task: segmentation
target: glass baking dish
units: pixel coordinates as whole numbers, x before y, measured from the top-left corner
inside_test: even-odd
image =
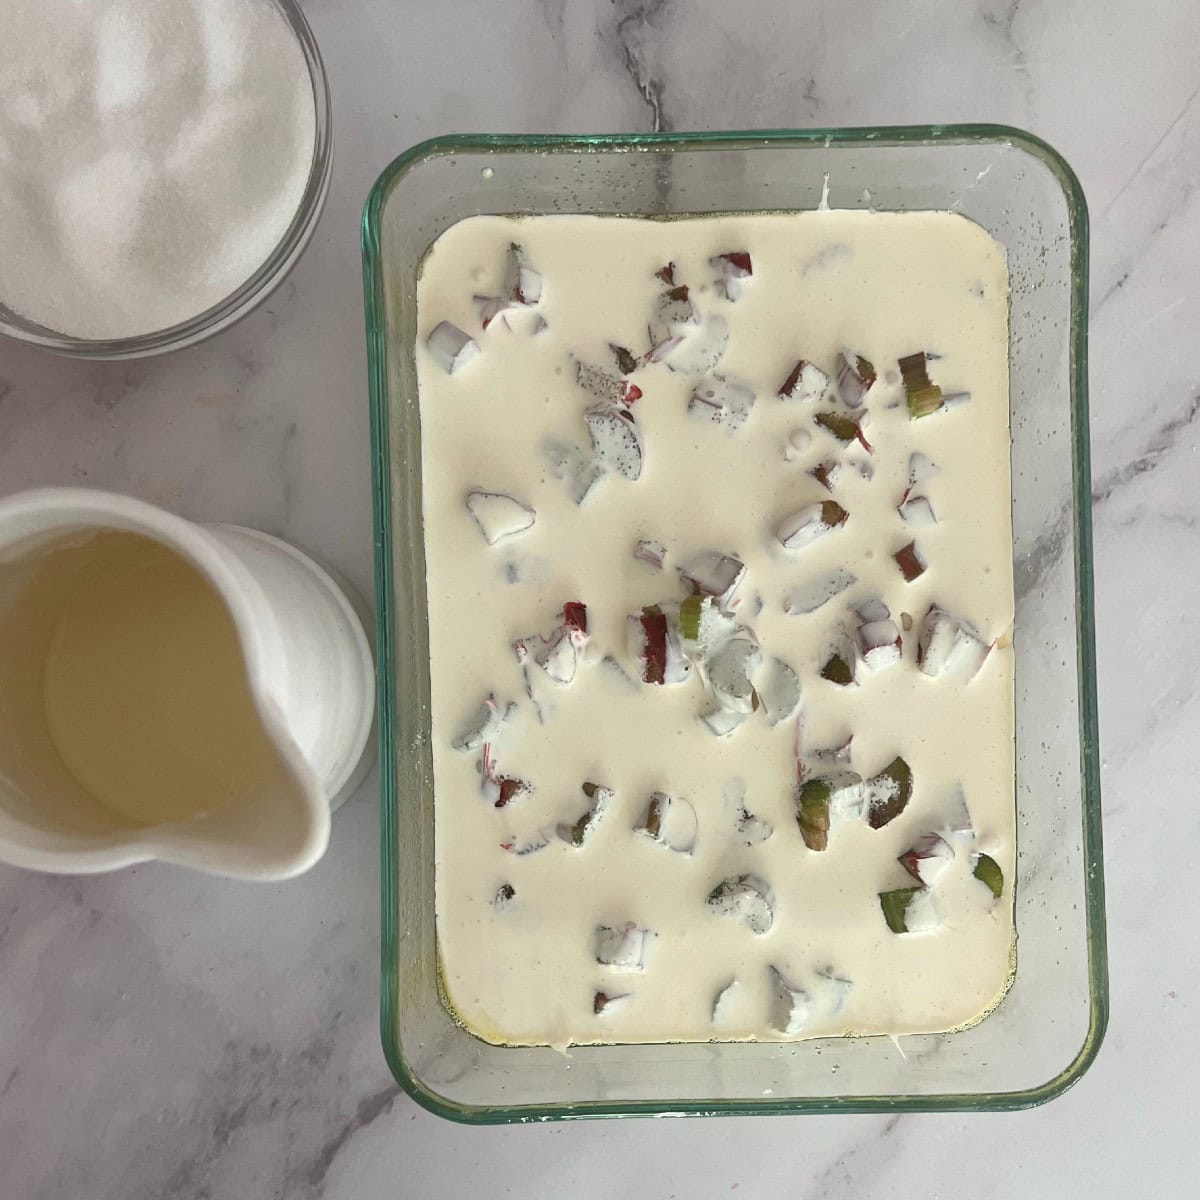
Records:
[[[576,137],[460,136],[425,142],[396,159],[380,176],[366,204],[363,237],[374,469],[382,789],[382,1039],[394,1076],[419,1103],[452,1120],[492,1123],[597,1116],[1016,1109],[1042,1103],[1067,1089],[1089,1067],[1102,1041],[1108,1010],[1094,657],[1086,364],[1088,216],[1078,178],[1054,149],[1024,131],[996,126],[925,127]],[[982,225],[1007,247],[1011,279],[1010,386],[1016,627],[1017,973],[999,1008],[971,1029],[939,1035],[811,1040],[793,1043],[708,1043],[581,1047],[570,1051],[489,1045],[456,1024],[440,1001],[434,907],[434,812],[419,413],[413,356],[418,265],[429,246],[449,225],[477,213],[673,214],[813,209],[826,186],[830,207],[958,211]]]

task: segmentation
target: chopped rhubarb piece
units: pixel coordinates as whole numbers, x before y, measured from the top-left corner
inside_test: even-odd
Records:
[[[843,444],[847,444],[859,437],[859,422],[852,417],[837,413],[823,412],[815,415],[813,419],[816,424],[827,431],[837,440]]]
[[[629,653],[640,663],[642,681],[646,683],[672,685],[684,682],[690,675],[691,666],[681,647],[677,630],[673,628],[661,606],[651,605],[643,609],[641,613],[627,617],[627,636]]]
[[[1003,890],[1003,873],[996,860],[986,853],[979,853],[972,856],[973,876],[988,887],[994,897],[999,898]]]
[[[807,752],[797,758],[798,778],[802,780],[813,774],[827,775],[836,795],[841,789],[856,787],[861,791],[861,778],[846,770],[851,758],[853,739],[852,734],[838,745]],[[861,806],[858,800],[853,800],[853,807],[860,810]],[[850,803],[848,796],[845,802]]]
[[[466,507],[489,545],[494,545],[502,540],[531,528],[536,520],[536,512],[507,494],[475,490],[469,493],[466,499]]]
[[[619,370],[623,376],[631,374],[639,367],[638,359],[625,347],[610,343],[609,349],[613,352]]]
[[[801,696],[800,683],[795,671],[785,662],[778,658],[771,658],[768,662],[758,689],[769,724],[773,726],[791,718],[799,707]]]
[[[900,855],[898,861],[921,885],[930,886],[936,881],[953,860],[954,854],[952,847],[939,835],[931,832],[922,836],[912,848]]]
[[[936,677],[945,671],[958,631],[958,620],[946,612],[933,605],[928,611],[923,621],[918,643],[917,665],[924,674]]]
[[[839,686],[846,687],[854,683],[855,676],[853,658],[838,652],[833,652],[822,665],[819,673],[822,678]]]
[[[510,308],[511,302],[505,298],[477,295],[473,297],[479,316],[482,328],[486,331],[494,320]]]
[[[714,1025],[722,1026],[728,1024],[732,1018],[733,1012],[740,994],[743,989],[736,978],[720,987],[714,997],[711,1015],[711,1019]]]
[[[764,881],[750,874],[730,877],[718,884],[710,893],[707,899],[707,905],[716,915],[733,917],[742,921],[750,931],[758,935],[765,934],[774,922],[774,901],[772,893]]]
[[[512,243],[509,248],[505,280],[505,292],[512,302],[521,305],[534,305],[540,301],[542,293],[542,276],[529,265],[524,251],[517,243]]]
[[[609,406],[600,406],[587,410],[584,416],[596,458],[606,466],[624,479],[635,481],[641,476],[644,454],[641,436],[631,414],[625,409]]]
[[[585,454],[578,446],[547,438],[541,445],[553,475],[565,482],[568,494],[577,505],[582,504],[594,487],[606,473],[606,468],[593,456]]]
[[[937,518],[930,502],[924,495],[911,496],[900,505],[898,509],[899,514],[906,523],[915,526],[929,526],[937,523]]]
[[[857,580],[853,574],[843,568],[839,568],[829,575],[800,586],[787,593],[784,599],[784,611],[789,614],[803,614],[815,611],[855,584]]]
[[[473,719],[467,723],[461,733],[453,739],[452,745],[454,749],[465,751],[474,750],[487,743],[493,742],[498,736],[503,725],[516,711],[517,707],[513,702],[502,708],[490,694],[481,703]]]
[[[968,623],[934,606],[926,613],[918,643],[917,665],[926,676],[937,677],[947,674],[966,680],[972,679],[982,666],[991,648]]]
[[[902,655],[902,637],[896,624],[889,619],[867,621],[857,628],[858,652],[866,666],[875,671],[899,662]]]
[[[793,985],[775,966],[768,967],[771,984],[768,1021],[772,1029],[785,1036],[794,1036],[802,1032],[810,1025],[814,1012],[813,1000],[806,991]]]
[[[831,823],[835,826],[844,822],[861,820],[866,806],[866,785],[858,774],[844,769],[835,769],[833,774],[825,776],[830,787],[829,806]],[[813,756],[814,761],[819,761],[822,755],[830,755],[836,761],[840,753],[840,749],[819,752]],[[828,770],[832,767],[822,764],[822,769]],[[844,763],[848,759],[848,754],[840,760]],[[849,740],[846,745],[848,751]]]
[[[857,408],[863,405],[867,392],[875,382],[877,377],[873,364],[865,358],[851,351],[845,350],[839,354],[837,361],[837,383],[839,396],[843,404],[850,408]]]
[[[650,539],[643,539],[636,543],[633,552],[633,557],[658,569],[662,568],[668,550],[663,543]]]
[[[884,602],[876,596],[862,601],[855,606],[855,611],[863,622],[874,622],[888,620],[891,615],[890,610]]]
[[[921,452],[914,452],[909,456],[908,473],[908,489],[904,495],[905,500],[913,489],[930,478],[939,471],[937,464],[927,455]]]
[[[453,374],[460,370],[479,354],[479,345],[459,328],[448,322],[442,320],[429,334],[426,345],[431,357],[449,374]]]
[[[753,678],[762,662],[761,651],[757,642],[747,629],[740,634],[729,639],[710,659],[707,665],[709,681],[720,707],[734,712],[749,713],[754,709],[757,697],[753,683]]]
[[[916,887],[893,890],[879,894],[880,905],[888,928],[895,934],[903,934],[909,932],[907,921],[907,912],[912,901],[921,889]]]
[[[844,524],[850,514],[835,501],[824,501],[807,506],[791,515],[779,524],[776,533],[779,541],[786,549],[798,549],[806,546]]]
[[[525,781],[509,777],[496,777],[495,781],[498,786],[497,796],[494,802],[494,808],[504,808],[515,800],[532,792],[532,786]]]
[[[831,773],[804,777],[797,787],[795,795],[796,817],[803,838],[809,849],[821,851],[827,848],[830,825],[861,818],[864,806],[864,786],[861,777],[856,773],[840,768],[840,752],[823,751],[809,757],[810,762],[819,762],[822,769]],[[800,764],[806,770],[808,764]]]
[[[698,641],[700,634],[701,617],[705,598],[698,593],[694,593],[681,602],[679,616],[679,625],[681,637],[685,640]]]
[[[604,405],[613,407],[630,405],[642,396],[641,389],[622,378],[613,375],[603,369],[581,361],[576,362],[576,378],[579,386]]]
[[[991,646],[982,640],[974,630],[964,622],[960,621],[953,646],[947,665],[947,670],[964,679],[971,679],[978,673],[991,650]]]
[[[654,275],[669,287],[675,287],[675,265],[672,261],[656,272]]]
[[[699,320],[699,316],[689,297],[688,287],[684,286],[672,286],[659,296],[649,324],[650,349],[647,355],[648,361],[659,362],[680,343],[689,327],[695,326]]]
[[[825,460],[812,469],[809,473],[827,490],[832,491],[840,475],[842,469],[840,464],[833,460]]]
[[[546,830],[539,830],[524,839],[511,838],[499,844],[501,849],[516,856],[522,857],[545,849],[550,843],[550,832]]]
[[[902,757],[898,756],[877,775],[866,781],[864,785],[868,822],[872,829],[883,828],[903,812],[911,799],[913,784],[911,768]]]
[[[829,389],[829,376],[814,364],[800,358],[776,393],[782,398],[804,402],[813,402],[821,400]]]
[[[573,824],[560,824],[556,830],[560,839],[573,846],[580,847],[584,845],[595,826],[602,818],[615,797],[613,789],[587,782],[581,786],[585,796],[590,801],[589,806]]]
[[[599,1015],[611,1011],[630,999],[630,993],[614,994],[609,994],[602,991],[596,991],[593,998],[593,1015]]]
[[[830,808],[831,782],[828,778],[814,777],[800,785],[796,798],[797,822],[804,842],[811,851],[823,851],[827,849],[831,817]]]
[[[695,593],[680,604],[680,620],[681,650],[688,659],[705,659],[719,651],[739,630],[734,615],[720,607],[720,599]],[[688,636],[682,623],[685,619],[688,623],[688,630],[695,630],[695,636]],[[747,630],[740,631],[748,634]]]
[[[904,386],[910,419],[916,419],[932,414],[943,406],[943,397],[941,388],[931,382],[927,372],[928,355],[922,351],[899,359],[899,366]]]
[[[640,619],[640,623],[643,634],[643,681],[652,684],[664,684],[665,677],[668,631],[667,617],[657,606],[649,606],[643,609]]]
[[[573,681],[577,669],[578,653],[575,640],[570,629],[560,628],[551,638],[548,643],[537,651],[534,656],[536,662],[548,676],[557,683],[565,685]]]
[[[685,798],[672,796],[662,792],[654,792],[650,798],[647,809],[635,831],[643,834],[651,839],[680,854],[691,854],[696,844],[698,833],[698,819],[693,805]]]
[[[498,910],[508,907],[515,899],[516,894],[515,889],[511,883],[504,883],[498,890],[493,900],[493,906]]]
[[[745,577],[746,567],[738,558],[717,551],[707,551],[697,555],[678,568],[682,580],[700,594],[714,597],[721,605],[727,605]]]
[[[746,279],[753,274],[751,255],[746,252],[729,252],[712,258],[711,263],[718,273],[716,281],[717,288],[729,301],[737,301],[743,295]]]
[[[651,935],[649,930],[639,928],[632,922],[618,927],[598,926],[595,932],[595,958],[598,963],[618,971],[636,972],[643,970],[647,941]]]
[[[921,576],[926,570],[928,565],[914,540],[910,542],[894,553],[893,557],[897,564],[906,582],[912,582]]]
[[[588,632],[587,606],[583,602],[569,601],[563,605],[562,615],[563,625],[570,630],[585,637]]]
[[[656,354],[655,361],[663,360],[671,371],[678,374],[695,375],[711,371],[724,355],[729,339],[729,328],[726,319],[715,315],[709,317],[693,328],[683,328],[683,332],[662,347],[661,353],[651,351]]]
[[[746,384],[715,374],[700,379],[696,384],[688,401],[688,412],[732,431],[738,430],[745,424],[755,400],[755,392]]]

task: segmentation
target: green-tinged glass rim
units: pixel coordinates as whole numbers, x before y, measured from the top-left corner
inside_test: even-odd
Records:
[[[1037,1106],[1062,1094],[1086,1072],[1098,1053],[1107,1026],[1109,1010],[1095,655],[1087,362],[1089,223],[1087,205],[1078,177],[1058,151],[1038,137],[1015,127],[991,124],[578,135],[459,134],[430,139],[407,150],[383,169],[366,200],[362,231],[374,498],[381,807],[381,1034],[386,1059],[397,1081],[419,1105],[445,1118],[468,1124],[532,1123],[563,1119],[649,1115],[712,1116],[726,1115],[1019,1110]],[[385,347],[386,313],[380,237],[382,212],[390,191],[415,166],[430,159],[466,152],[571,154],[604,151],[661,151],[828,145],[905,145],[997,142],[1015,145],[1045,164],[1060,183],[1067,201],[1071,236],[1070,372],[1074,489],[1074,529],[1083,833],[1090,1010],[1089,1030],[1074,1060],[1039,1087],[999,1093],[906,1094],[692,1101],[606,1101],[509,1106],[464,1106],[432,1092],[411,1071],[398,1040],[398,944],[397,909],[395,683],[391,493]]]

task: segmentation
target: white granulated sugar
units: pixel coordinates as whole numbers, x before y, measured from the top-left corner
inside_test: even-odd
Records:
[[[268,0],[4,0],[0,62],[0,305],[64,335],[92,339],[137,336],[178,324],[221,301],[254,273],[279,243],[300,205],[314,153],[315,113],[309,70],[286,21]]]

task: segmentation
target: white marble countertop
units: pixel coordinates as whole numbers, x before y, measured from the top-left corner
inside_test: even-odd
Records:
[[[370,592],[372,539],[358,222],[369,184],[392,156],[426,136],[455,131],[579,131],[986,121],[1023,125],[1056,145],[1081,175],[1092,214],[1091,374],[1099,660],[1113,1021],[1097,1063],[1072,1092],[1024,1114],[599,1122],[524,1128],[464,1129],[426,1114],[397,1090],[377,1037],[378,865],[375,779],[337,816],[328,857],[307,877],[282,886],[248,886],[153,866],[95,878],[53,878],[0,868],[0,1185],[4,1200],[184,1200],[514,1196],[701,1200],[717,1196],[1046,1198],[1073,1188],[1090,1197],[1195,1195],[1200,1163],[1193,1116],[1200,964],[1194,949],[1198,858],[1192,722],[1200,720],[1200,496],[1195,485],[1200,379],[1194,348],[1200,321],[1200,10],[1193,0],[1096,5],[1077,0],[973,0],[969,4],[680,0],[311,0],[305,5],[327,61],[336,112],[335,182],[314,243],[290,279],[254,316],[208,343],[162,361],[91,367],[0,344],[0,492],[68,482],[125,490],[198,518],[254,524],[310,548]]]

